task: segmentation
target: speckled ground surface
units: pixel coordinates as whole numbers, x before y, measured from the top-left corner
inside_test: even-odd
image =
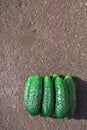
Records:
[[[0,130],[87,130],[87,0],[28,0],[0,0]],[[66,119],[58,120],[60,119],[46,118],[46,119],[39,116],[33,117],[28,114],[25,110],[23,101],[23,97],[24,85],[26,80],[28,76],[36,73],[40,73],[41,75],[50,74],[55,72],[65,75],[68,74],[81,78],[79,79],[76,78],[77,86],[77,93],[78,107],[77,112],[74,118],[70,120]]]

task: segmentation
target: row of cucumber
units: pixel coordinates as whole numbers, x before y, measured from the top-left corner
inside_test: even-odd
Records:
[[[76,111],[76,90],[75,83],[72,77],[68,75],[66,75],[64,79],[63,79],[56,74],[52,74],[54,75],[50,77],[49,76],[45,76],[43,77],[37,74],[36,75],[30,76],[27,80],[25,85],[24,94],[24,102],[26,109],[31,115],[35,115],[40,114],[45,117],[52,116],[58,118],[62,118],[66,117],[71,118],[73,117]]]

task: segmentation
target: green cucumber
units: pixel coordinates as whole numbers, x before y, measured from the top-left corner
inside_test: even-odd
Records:
[[[58,75],[54,73],[52,76],[52,80],[55,81],[58,76]]]
[[[51,116],[53,114],[54,106],[54,90],[52,81],[50,77],[49,76],[45,76],[44,79],[44,91],[42,105],[42,114],[44,117]]]
[[[28,103],[28,112],[32,115],[37,115],[39,113],[41,105],[42,97],[42,77],[39,75],[35,75],[29,89]]]
[[[66,114],[68,110],[68,95],[66,85],[64,82],[64,80],[58,76],[57,76],[55,80],[55,91],[56,95],[55,100],[55,112],[54,112],[56,117],[59,118],[63,118]]]
[[[68,118],[72,118],[74,115],[76,111],[76,88],[75,83],[71,76],[67,76],[69,75],[65,76],[64,80],[67,86],[68,94],[68,100],[69,108],[67,116]]]
[[[24,104],[26,108],[27,111],[28,108],[28,103],[29,93],[29,89],[34,77],[35,76],[30,76],[27,80],[25,85],[24,92]]]

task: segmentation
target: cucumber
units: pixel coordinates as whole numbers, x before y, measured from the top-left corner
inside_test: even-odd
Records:
[[[55,91],[56,95],[55,100],[55,112],[54,112],[56,117],[59,118],[63,118],[66,114],[68,110],[68,94],[66,86],[66,84],[65,84],[63,79],[58,76],[57,76],[55,80]]]
[[[29,89],[28,102],[28,112],[32,115],[37,115],[39,113],[41,105],[42,95],[42,77],[39,75],[35,75]]]
[[[69,75],[65,76],[64,80],[67,86],[68,94],[68,100],[69,108],[67,116],[68,118],[72,118],[74,115],[76,111],[76,88],[75,83],[71,76],[67,76]]]
[[[50,77],[49,76],[45,76],[44,79],[44,91],[42,105],[42,115],[45,117],[51,116],[53,114],[54,106],[54,90],[52,81]]]
[[[24,104],[26,108],[27,111],[28,108],[28,103],[29,93],[29,89],[34,77],[35,76],[30,76],[27,80],[25,85],[24,92]]]
[[[54,82],[58,76],[57,74],[53,74],[52,79]]]

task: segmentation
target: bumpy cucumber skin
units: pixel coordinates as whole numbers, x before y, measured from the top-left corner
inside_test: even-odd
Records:
[[[67,75],[68,76],[65,76],[64,80],[67,86],[68,94],[68,104],[69,108],[67,116],[68,118],[72,118],[74,115],[76,111],[76,88],[75,83],[71,76]]]
[[[64,117],[66,114],[68,110],[68,94],[67,90],[66,85],[63,80],[63,79],[58,76],[57,78],[56,76],[55,83],[55,91],[56,95],[55,100],[55,117],[60,118],[64,118]]]
[[[52,81],[50,77],[49,76],[45,76],[44,79],[44,91],[42,105],[42,115],[45,117],[51,116],[53,114],[54,106],[54,90]]]
[[[30,76],[27,80],[25,85],[24,92],[24,104],[26,108],[27,111],[28,109],[28,103],[29,93],[29,89],[34,77],[35,76]]]
[[[37,115],[39,112],[41,106],[42,94],[42,77],[39,75],[35,75],[29,89],[29,93],[28,104],[28,112],[32,115]]]

